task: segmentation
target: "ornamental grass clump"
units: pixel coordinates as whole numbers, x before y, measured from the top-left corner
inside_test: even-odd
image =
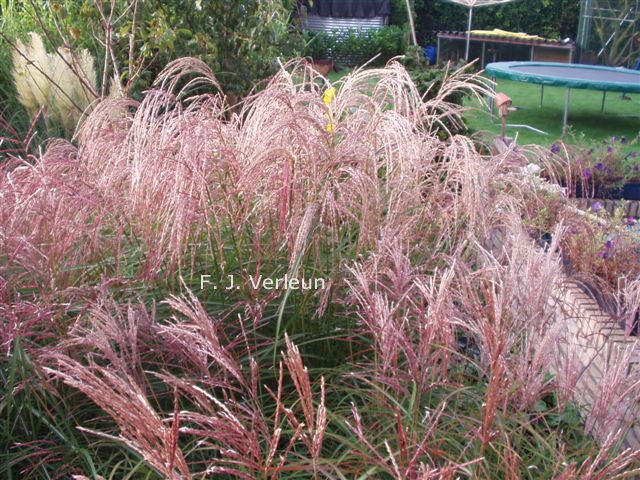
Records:
[[[43,109],[47,118],[61,123],[68,134],[72,133],[85,111],[97,97],[96,74],[93,56],[84,48],[76,54],[65,48],[58,49],[52,53],[48,53],[40,36],[32,31],[26,44],[18,40],[12,54],[13,66],[12,73],[19,101],[27,111],[29,118],[33,120],[39,110]]]
[[[93,110],[77,131],[77,144],[51,141],[40,155],[1,166],[0,189],[0,312],[9,312],[11,321],[2,320],[2,346],[11,361],[3,367],[4,390],[13,393],[0,425],[4,472],[30,473],[34,478],[67,475],[117,477],[138,474],[154,478],[392,478],[396,479],[533,478],[531,474],[568,479],[615,478],[636,470],[640,452],[616,449],[623,433],[608,436],[600,449],[587,435],[570,397],[577,380],[575,354],[558,348],[568,326],[554,321],[555,286],[560,272],[560,227],[548,252],[535,248],[522,231],[526,198],[537,193],[508,154],[483,158],[469,139],[454,135],[446,143],[435,135],[446,119],[460,118],[461,111],[438,96],[424,101],[402,65],[353,72],[323,100],[328,84],[301,63],[288,64],[258,93],[246,99],[240,112],[230,112],[218,89],[214,74],[198,59],[182,59],[169,64],[140,102],[125,98],[106,99]],[[275,288],[265,280],[285,277],[322,279],[322,289]],[[459,87],[480,95],[491,93],[485,85],[453,74],[445,92]],[[621,424],[604,409],[594,422],[605,430]],[[556,377],[549,375],[551,361],[564,358]]]

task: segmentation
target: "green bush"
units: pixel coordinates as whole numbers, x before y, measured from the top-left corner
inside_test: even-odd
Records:
[[[296,4],[295,0],[264,2],[257,0],[198,2],[187,0],[148,0],[137,3],[137,9],[130,8],[134,0],[115,0],[111,2],[95,2],[88,0],[28,1],[0,0],[0,119],[9,124],[11,129],[0,127],[0,136],[25,138],[29,129],[29,117],[17,100],[11,72],[11,53],[17,39],[25,40],[29,32],[39,33],[49,53],[62,46],[70,46],[74,51],[87,48],[95,59],[95,68],[98,73],[98,94],[107,94],[110,79],[117,75],[128,96],[139,100],[164,66],[171,61],[186,56],[197,57],[205,61],[215,73],[224,93],[231,96],[230,102],[243,97],[278,69],[278,60],[299,56],[303,48],[300,38],[291,21]],[[33,147],[48,137],[65,135],[64,131],[50,121],[39,120],[35,130],[37,134]],[[111,43],[113,55],[105,55],[105,32],[103,16],[111,21]],[[105,58],[109,65],[104,68]]]
[[[395,56],[404,54],[403,33],[401,29],[395,26],[390,26],[379,29],[373,34],[372,42],[376,53],[380,53],[382,59],[387,60]]]
[[[150,0],[147,15],[149,19],[145,27],[143,39],[146,45],[150,45],[152,54],[162,53],[166,44],[169,49],[167,54],[161,56],[157,62],[158,68],[164,67],[167,61],[187,55],[201,57],[213,69],[224,90],[241,97],[250,91],[256,82],[269,76],[278,68],[277,59],[300,55],[301,46],[290,22],[295,4],[294,0],[280,0],[273,2],[263,2],[256,0],[203,2],[198,3],[190,0]],[[163,36],[158,36],[157,31],[165,32]],[[155,40],[158,48],[153,48]]]
[[[310,57],[315,60],[326,60],[330,58],[335,50],[338,42],[338,37],[329,34],[325,32],[308,32],[308,31],[303,34],[305,45],[302,53],[306,57]]]
[[[291,26],[291,18],[296,4],[294,0],[280,0],[272,2],[261,2],[257,0],[202,2],[187,0],[149,0],[138,3],[136,13],[130,6],[133,0],[115,0],[114,7],[112,35],[112,46],[122,82],[128,81],[130,60],[134,71],[144,66],[136,90],[141,91],[148,87],[157,73],[170,61],[185,56],[201,57],[213,70],[225,91],[242,97],[260,80],[272,74],[277,67],[277,59],[300,55],[301,47],[298,36]],[[9,38],[23,37],[28,31],[35,31],[44,38],[50,48],[58,47],[68,42],[75,48],[88,48],[96,59],[104,59],[104,48],[97,39],[104,39],[103,24],[99,9],[93,1],[53,1],[36,0],[32,2],[8,2],[6,9],[11,5],[12,19],[3,19],[0,29]],[[133,57],[129,58],[131,33],[134,33]],[[108,2],[102,7],[107,18],[110,14]],[[56,25],[66,38],[61,38]],[[115,71],[110,67],[108,78]]]
[[[379,65],[386,63],[390,58],[403,54],[405,49],[403,39],[404,35],[402,29],[396,26],[389,26],[365,31],[351,29],[331,34],[323,32],[315,33],[305,32],[306,42],[304,54],[317,60],[326,59],[332,59],[341,63],[355,64],[367,61],[379,54],[374,64]]]

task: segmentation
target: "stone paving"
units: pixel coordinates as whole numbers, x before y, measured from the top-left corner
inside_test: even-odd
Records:
[[[566,334],[559,339],[559,349],[560,355],[550,367],[551,371],[560,372],[567,368],[568,362],[578,362],[578,377],[572,397],[580,407],[582,417],[586,425],[595,406],[600,402],[601,407],[607,408],[606,398],[600,390],[606,371],[611,370],[610,359],[630,346],[639,346],[640,337],[628,336],[612,317],[601,309],[596,301],[574,282],[562,275],[550,301],[555,309],[556,320],[566,327]],[[626,448],[640,449],[640,404],[635,403],[617,420],[618,428],[629,427],[622,445]],[[494,229],[488,239],[485,246],[494,253],[499,252],[504,244],[504,233],[499,229]],[[637,348],[629,365],[625,366],[628,372],[633,364],[640,365],[640,348]],[[602,440],[595,431],[591,431],[596,441]]]
[[[557,320],[567,322],[568,336],[559,346],[566,362],[572,351],[577,355],[580,371],[574,394],[574,400],[581,407],[583,418],[587,419],[598,400],[600,387],[610,360],[619,352],[638,342],[638,337],[627,336],[623,330],[607,313],[603,312],[595,301],[573,282],[565,280],[557,291]],[[620,427],[630,426],[623,442],[625,447],[640,449],[640,406],[636,403],[631,406],[619,420]],[[631,363],[640,364],[640,357],[635,356]],[[556,364],[554,369],[562,367]],[[626,367],[628,373],[631,366]]]

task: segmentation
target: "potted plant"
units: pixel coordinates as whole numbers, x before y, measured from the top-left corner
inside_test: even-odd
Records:
[[[541,248],[548,249],[552,242],[551,232],[564,214],[564,210],[568,207],[567,200],[562,191],[556,184],[549,183],[539,177],[541,169],[537,164],[530,164],[522,168],[523,174],[532,188],[522,190],[523,199],[523,223],[528,233]]]
[[[640,200],[640,161],[636,150],[628,150],[638,141],[628,142],[625,137],[613,137],[595,146],[588,146],[576,142],[569,144],[561,142],[554,143],[551,147],[548,156],[546,177],[557,180],[563,187],[567,187],[569,194],[578,198],[622,199],[633,200]]]
[[[335,67],[335,62],[332,55],[336,48],[337,40],[335,36],[322,32],[313,34],[307,33],[305,40],[304,53],[306,62],[310,67],[321,75],[326,77]]]
[[[625,158],[626,164],[626,175],[625,182],[623,186],[623,198],[630,200],[640,201],[640,158],[638,158],[638,152],[634,150],[627,154]]]
[[[638,309],[640,302],[640,225],[636,219],[622,216],[623,208],[618,208],[614,216],[609,215],[597,201],[588,213],[565,215],[563,222],[567,227],[567,231],[561,241],[560,246],[568,273],[578,282],[580,286],[598,302],[603,309],[612,315],[628,333],[638,334]]]

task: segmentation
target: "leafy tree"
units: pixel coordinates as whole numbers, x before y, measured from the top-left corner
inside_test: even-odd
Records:
[[[200,57],[213,69],[225,91],[240,97],[250,91],[256,82],[270,75],[278,66],[276,59],[296,55],[301,50],[299,37],[291,25],[291,18],[295,5],[295,0],[278,0],[267,2],[256,0],[228,0],[206,1],[178,0],[152,0],[145,2],[143,13],[144,23],[141,27],[140,47],[143,54],[154,59],[153,65],[161,68],[171,59],[187,55]]]
[[[3,43],[5,54],[10,41],[31,31],[35,31],[43,37],[51,49],[61,46],[72,48],[88,48],[97,60],[99,69],[105,69],[101,84],[115,73],[130,91],[136,83],[138,91],[148,87],[157,73],[171,60],[184,56],[200,57],[213,69],[226,93],[242,96],[250,91],[257,82],[272,73],[277,66],[277,58],[296,55],[300,50],[299,36],[291,24],[291,17],[296,4],[295,0],[275,0],[267,2],[256,0],[113,0],[109,2],[98,0],[31,0],[24,2],[10,2],[12,18],[0,24],[0,30],[6,37]]]

